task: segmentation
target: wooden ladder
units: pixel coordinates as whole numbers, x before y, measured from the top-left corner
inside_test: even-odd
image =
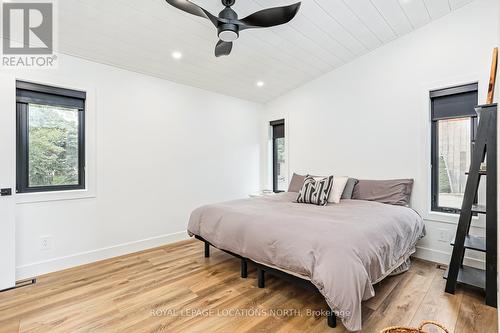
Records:
[[[444,277],[447,279],[445,291],[453,294],[458,283],[482,289],[486,292],[486,304],[495,307],[497,306],[497,104],[490,104],[477,107],[476,111],[479,116],[479,124],[466,185],[455,241],[452,243],[453,251],[449,267]],[[462,265],[466,249],[486,253],[486,269],[484,270]],[[486,237],[478,237],[469,234],[473,214],[486,214]],[[486,177],[486,206],[474,205],[482,175]],[[487,167],[485,171],[481,169],[481,164],[486,160]]]

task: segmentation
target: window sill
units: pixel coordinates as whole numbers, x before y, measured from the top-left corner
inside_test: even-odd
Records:
[[[25,204],[41,202],[59,201],[74,200],[82,199],[95,198],[96,196],[94,191],[87,189],[83,190],[74,190],[62,191],[46,192],[26,193],[22,193],[16,194],[16,204]]]
[[[459,220],[460,215],[458,214],[449,213],[432,211],[431,212],[427,212],[427,214],[422,218],[425,220],[437,222],[453,224],[457,225]],[[473,216],[472,218],[472,222],[476,224],[479,220],[479,216]]]

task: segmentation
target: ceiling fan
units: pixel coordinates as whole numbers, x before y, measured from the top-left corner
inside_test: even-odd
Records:
[[[217,27],[219,40],[216,45],[215,50],[215,56],[217,57],[230,55],[234,41],[239,38],[239,32],[246,29],[257,28],[265,28],[279,25],[287,23],[293,19],[300,8],[301,2],[296,3],[288,6],[278,7],[261,10],[244,18],[239,19],[237,13],[230,7],[235,4],[235,0],[222,0],[222,4],[226,7],[216,16],[212,15],[211,13],[199,6],[187,0],[165,0],[171,5],[188,13],[208,19]]]

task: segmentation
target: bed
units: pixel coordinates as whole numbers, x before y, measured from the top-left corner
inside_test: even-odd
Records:
[[[330,307],[348,330],[353,331],[361,330],[361,302],[374,296],[373,284],[377,283],[406,263],[415,250],[416,243],[425,233],[423,220],[415,211],[409,208],[362,200],[342,200],[340,204],[331,204],[320,206],[295,203],[297,193],[287,192],[275,195],[237,200],[203,206],[193,211],[189,220],[188,233],[218,248],[259,264],[311,282],[321,293]]]

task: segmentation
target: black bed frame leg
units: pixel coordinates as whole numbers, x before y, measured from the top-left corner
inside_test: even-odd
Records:
[[[205,250],[204,254],[205,258],[209,258],[210,256],[210,245],[209,243],[205,241],[204,244],[205,248],[204,246],[204,252]]]
[[[257,269],[258,281],[258,287],[260,288],[264,288],[265,286],[265,270],[259,268]]]
[[[336,316],[333,310],[329,310],[328,312],[327,321],[328,326],[332,328],[336,328],[337,324]]]
[[[241,278],[247,278],[248,276],[248,267],[247,260],[242,258],[241,261]]]

